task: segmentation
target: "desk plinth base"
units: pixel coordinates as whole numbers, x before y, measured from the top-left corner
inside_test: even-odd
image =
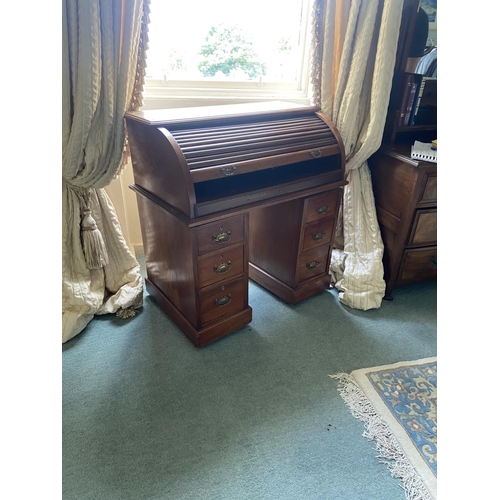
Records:
[[[280,298],[287,303],[294,305],[325,290],[329,287],[331,279],[329,274],[323,274],[306,281],[296,288],[292,288],[252,263],[249,263],[249,278]]]
[[[212,342],[241,328],[252,321],[252,308],[249,306],[238,312],[221,320],[216,321],[198,329],[193,326],[185,317],[157,287],[146,277],[146,288],[148,292],[158,304],[161,308],[172,320],[176,325],[186,336],[195,347],[202,347]]]

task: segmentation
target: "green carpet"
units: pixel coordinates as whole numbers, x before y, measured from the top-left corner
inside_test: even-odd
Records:
[[[249,288],[249,302],[253,309],[253,321],[241,330],[197,350],[145,292],[144,306],[136,317],[125,321],[110,315],[96,317],[80,335],[63,345],[63,500],[282,500],[405,500],[404,491],[373,452],[373,445],[362,436],[363,423],[353,418],[328,374],[436,355],[436,282],[413,285],[394,290],[394,302],[384,301],[380,309],[363,312],[340,305],[336,291],[326,291],[295,306],[289,306],[252,282]]]

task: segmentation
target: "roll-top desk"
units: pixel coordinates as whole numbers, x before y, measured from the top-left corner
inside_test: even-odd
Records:
[[[252,279],[288,303],[295,304],[327,288],[330,282],[329,267],[332,242],[344,180],[345,164],[344,148],[338,132],[316,107],[302,106],[284,102],[273,102],[192,108],[127,112],[126,119],[135,182],[131,187],[137,195],[147,274],[146,287],[149,293],[195,346],[201,347],[248,324],[252,318],[252,310],[248,303],[248,278]]]

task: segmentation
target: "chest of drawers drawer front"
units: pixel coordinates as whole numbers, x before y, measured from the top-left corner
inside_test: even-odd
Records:
[[[437,245],[437,209],[423,210],[416,210],[413,226],[409,236],[408,246],[412,246]]]
[[[244,216],[239,216],[222,220],[218,222],[201,226],[197,228],[198,254],[201,255],[211,252],[216,251],[234,244],[243,241],[244,237]]]
[[[302,251],[307,251],[311,249],[325,244],[330,242],[332,236],[334,217],[323,219],[310,223],[305,226],[302,244]]]
[[[204,288],[200,293],[201,301],[201,321],[203,325],[230,315],[244,309],[246,305],[245,302],[245,288],[247,284],[243,277],[231,281],[227,281]]]
[[[410,249],[405,251],[403,256],[400,275],[398,280],[401,284],[432,280],[437,279],[437,247],[427,247],[429,248],[415,249]]]
[[[301,253],[298,260],[297,282],[299,283],[303,281],[323,273],[326,272],[328,263],[330,245],[328,244],[314,248],[306,252]]]
[[[426,180],[424,189],[421,197],[419,202],[425,203],[432,202],[437,203],[437,175],[429,175]]]
[[[336,213],[337,206],[340,190],[337,190],[322,194],[306,199],[305,204],[305,224],[319,219],[330,217]]]
[[[198,264],[199,284],[200,288],[210,285],[219,281],[225,280],[243,273],[244,269],[244,263],[243,244],[228,247],[217,252],[213,252],[209,254],[205,254],[198,258]]]

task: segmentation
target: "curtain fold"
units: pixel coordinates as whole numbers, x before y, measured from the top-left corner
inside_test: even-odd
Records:
[[[66,342],[82,331],[95,314],[115,313],[121,317],[133,317],[136,309],[142,306],[143,284],[139,264],[126,245],[114,208],[104,189],[120,171],[124,154],[125,136],[124,114],[143,89],[139,87],[143,80],[137,73],[144,70],[144,62],[138,58],[139,48],[147,30],[147,22],[143,22],[149,2],[140,0],[63,0],[62,121],[62,319],[62,341]]]
[[[332,280],[339,292],[339,300],[349,307],[365,310],[380,307],[385,291],[382,260],[383,245],[377,218],[370,173],[367,160],[381,145],[393,77],[402,12],[403,0],[316,0],[315,11],[323,11],[322,19],[316,18],[313,34],[315,50],[313,56],[322,58],[312,63],[317,73],[312,75],[315,99],[324,114],[333,121],[344,142],[346,154],[346,179],[349,184],[345,186],[343,199],[330,269],[332,274]]]

